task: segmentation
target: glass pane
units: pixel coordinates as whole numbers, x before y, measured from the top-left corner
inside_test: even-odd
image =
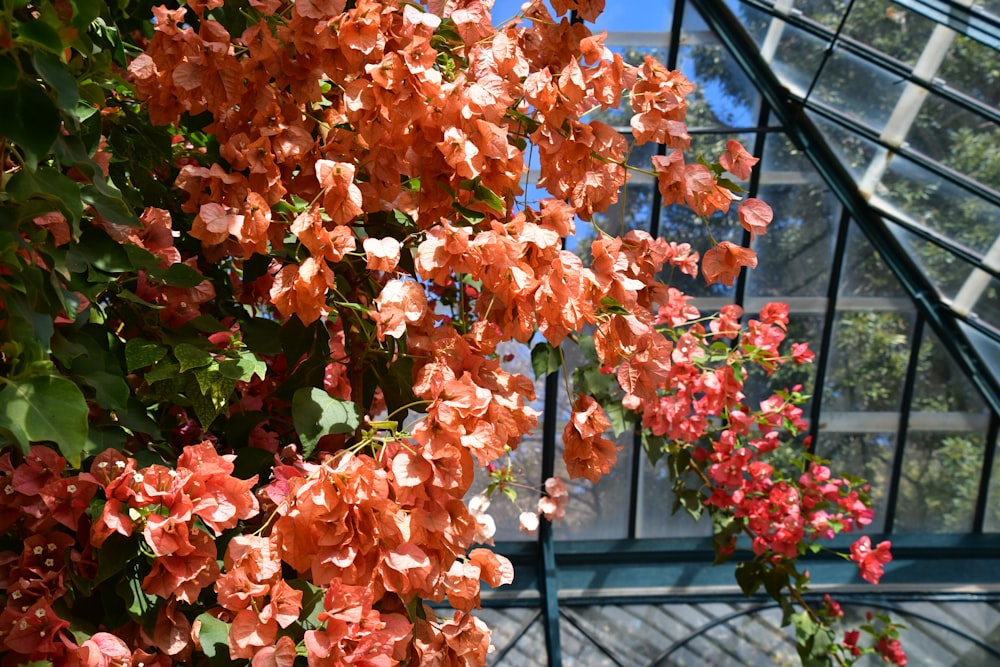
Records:
[[[978,494],[985,439],[983,434],[937,432],[916,432],[911,429],[908,434],[904,454],[894,532],[925,532],[948,533],[968,532],[972,527],[976,499]]]
[[[928,326],[924,331],[920,352],[917,374],[915,380],[912,408],[913,412],[952,412],[985,415],[986,408],[979,394],[934,333]],[[985,432],[985,418],[981,429]]]
[[[772,69],[782,83],[796,95],[803,96],[809,90],[821,64],[828,42],[790,25],[785,25],[772,64]]]
[[[870,496],[875,514],[874,520],[863,532],[880,533],[884,531],[887,496],[895,447],[895,433],[835,433],[822,431],[823,419],[816,449],[817,455],[832,462],[831,469],[840,474],[850,474],[862,477],[871,484]]]
[[[871,163],[876,153],[877,147],[860,136],[807,109],[806,114],[822,133],[828,144],[845,168],[852,173],[856,181],[860,181]]]
[[[810,185],[796,186],[763,186],[757,196],[772,207],[774,218],[768,229],[768,233],[755,239],[753,247],[759,254],[759,268],[748,272],[748,295],[773,297],[792,296],[823,296],[827,294],[838,222],[840,217],[840,205],[831,193]]]
[[[801,0],[795,3],[795,9],[804,16],[823,25],[834,31],[840,23],[844,13],[849,7],[851,3],[847,0]]]
[[[674,514],[673,509],[675,499],[665,457],[659,460],[655,466],[649,464],[648,460],[641,462],[639,501],[636,532],[636,538],[677,538],[708,537],[712,536],[712,528],[707,512],[697,522],[682,509]]]
[[[833,343],[827,367],[826,384],[824,392],[824,411],[850,412],[857,411],[882,411],[897,412],[900,408],[900,398],[911,345],[913,318],[912,314],[890,311],[876,312],[847,311],[838,313],[834,327]]]
[[[852,218],[841,274],[841,282],[839,290],[839,303],[843,305],[855,302],[859,299],[885,297],[893,299],[892,303],[899,309],[912,310],[913,306],[904,289],[859,227]],[[878,302],[873,300],[868,303],[874,308]]]
[[[948,56],[937,74],[947,85],[975,98],[994,108],[1000,106],[1000,53],[980,42],[961,35],[957,35]]]
[[[972,312],[984,321],[1000,331],[1000,282],[995,278],[990,278],[988,283],[985,289],[979,297],[972,309]]]
[[[821,101],[869,126],[877,132],[881,133],[903,91],[905,83],[897,76],[843,50],[836,50],[824,66],[820,77],[810,97]],[[871,91],[879,91],[874,96]]]
[[[909,160],[896,156],[890,163],[877,190],[878,198],[899,209],[910,217],[938,233],[981,254],[986,253],[1000,233],[1000,208],[977,197],[973,193],[939,177]],[[872,201],[877,206],[883,206],[882,201]]]
[[[946,249],[930,242],[901,226],[890,221],[886,221],[886,225],[907,250],[907,254],[923,271],[935,288],[944,296],[950,299],[954,298],[974,267]]]
[[[1000,190],[1000,161],[994,149],[1000,142],[1000,127],[980,115],[964,109],[932,94],[922,108],[906,140],[909,147],[941,163],[994,190]]]
[[[690,128],[715,127],[746,127],[755,125],[760,95],[726,49],[721,44],[705,42],[694,46],[683,46],[680,50],[678,68],[697,85],[695,90],[687,99],[689,107],[686,122]]]
[[[983,528],[985,532],[996,533],[1000,532],[1000,457],[995,452],[994,456],[993,465],[990,478],[990,482]],[[996,449],[1000,449],[1000,438],[995,445]]]
[[[855,0],[844,29],[844,34],[860,41],[895,59],[913,66],[919,57],[936,23],[893,2],[886,0]]]

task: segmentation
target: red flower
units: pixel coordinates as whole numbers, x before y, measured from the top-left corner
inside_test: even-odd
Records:
[[[869,537],[865,536],[857,540],[851,547],[851,559],[858,563],[862,578],[876,585],[883,574],[883,565],[891,561],[891,554],[889,550],[891,546],[890,541],[882,541],[873,551]]]

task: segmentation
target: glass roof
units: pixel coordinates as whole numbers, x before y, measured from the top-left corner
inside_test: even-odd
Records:
[[[803,384],[817,454],[871,481],[878,518],[867,531],[891,538],[898,553],[883,582],[901,589],[988,591],[995,614],[1000,588],[995,572],[1000,530],[1000,263],[1000,0],[882,0],[610,0],[595,29],[608,31],[608,45],[634,63],[649,52],[698,84],[688,115],[693,151],[717,155],[728,138],[736,138],[761,159],[745,189],[773,205],[772,232],[755,240],[760,266],[728,287],[671,275],[671,284],[697,297],[694,303],[705,313],[736,302],[753,314],[767,301],[787,301],[791,310],[790,339],[808,341],[818,357],[812,368],[783,368],[772,380],[783,385]],[[496,501],[490,509],[498,525],[497,548],[511,556],[517,569],[516,589],[484,593],[487,621],[498,628],[496,664],[677,664],[685,650],[700,646],[699,665],[734,636],[758,636],[751,625],[770,622],[767,612],[744,605],[731,608],[732,619],[684,637],[655,638],[643,620],[651,616],[701,614],[703,610],[657,607],[649,596],[704,595],[733,588],[731,571],[710,570],[709,527],[669,513],[673,501],[663,468],[650,466],[633,434],[622,434],[618,464],[598,486],[574,480],[565,519],[532,535],[517,532],[517,507]],[[595,220],[607,230],[646,229],[665,238],[709,247],[704,226],[685,209],[661,206],[654,182],[638,176],[629,183],[620,204]],[[564,472],[558,436],[568,414],[562,377],[538,379],[536,408],[545,412],[547,425],[513,454],[527,484]],[[954,642],[966,656],[934,664],[992,664],[980,638],[997,638],[996,624]],[[820,561],[812,569],[815,582],[850,588],[858,579]],[[518,0],[498,0],[493,8],[497,22],[517,14]],[[749,244],[736,223],[716,239]],[[658,147],[645,145],[630,155],[635,164],[645,163]],[[627,116],[610,114],[601,119],[628,133]],[[639,660],[634,638],[649,636],[651,644]],[[788,641],[778,629],[774,645]],[[589,246],[581,237],[569,249]]]

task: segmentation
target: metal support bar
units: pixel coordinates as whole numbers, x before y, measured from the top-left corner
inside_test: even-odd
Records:
[[[1000,378],[996,377],[967,339],[951,314],[937,303],[936,291],[893,236],[879,216],[862,198],[853,179],[835,157],[821,134],[799,104],[794,101],[758,53],[754,43],[726,6],[711,0],[690,0],[758,89],[787,129],[791,138],[801,149],[847,209],[927,319],[932,328],[994,412],[1000,413]]]
[[[819,349],[816,351],[818,359],[816,378],[812,393],[809,433],[814,452],[818,452],[818,435],[826,374],[830,361],[830,352],[832,348],[833,333],[836,317],[837,300],[839,295],[840,281],[846,259],[846,251],[850,228],[850,216],[846,208],[842,207],[834,253],[834,260],[829,281],[827,295],[827,305]]]
[[[979,534],[983,532],[990,494],[990,486],[998,442],[1000,438],[1000,416],[994,414],[991,419],[984,450],[984,459],[974,517],[973,532]]]
[[[887,495],[883,532],[891,534],[894,525],[906,443],[909,427],[911,408],[923,337],[924,327],[924,318],[918,315],[911,338],[910,353],[905,378],[900,408],[901,410],[891,473]]]
[[[558,576],[552,525],[545,517],[541,517],[538,534],[539,545],[542,557],[539,566],[539,590],[542,601],[542,614],[546,648],[549,667],[562,667],[562,659],[559,627]],[[560,370],[546,376],[543,422],[541,474],[543,480],[555,475],[556,423],[558,411],[559,381]]]

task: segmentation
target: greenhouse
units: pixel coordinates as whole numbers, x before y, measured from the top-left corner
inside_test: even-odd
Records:
[[[871,481],[878,513],[870,532],[891,537],[895,557],[878,589],[872,589],[833,562],[809,563],[818,590],[840,591],[842,600],[888,609],[910,628],[903,635],[911,665],[1000,665],[1000,569],[1000,466],[996,458],[1000,397],[1000,139],[1000,6],[988,2],[829,0],[630,3],[611,0],[597,25],[618,51],[636,59],[650,52],[685,73],[698,87],[688,116],[693,145],[710,155],[734,135],[761,161],[747,189],[772,204],[781,233],[757,239],[760,269],[744,273],[732,288],[692,280],[683,286],[703,311],[736,302],[752,313],[772,299],[791,305],[790,339],[810,341],[818,357],[810,372],[780,379],[806,387],[810,427],[819,455]],[[592,489],[586,482],[573,487],[565,519],[534,540],[516,532],[516,517],[498,521],[503,550],[517,559],[516,589],[491,592],[484,615],[499,634],[492,665],[734,665],[795,664],[794,652],[774,606],[743,600],[726,566],[708,569],[710,527],[670,513],[663,464],[652,468],[631,435],[623,435],[624,453],[610,477]],[[606,215],[607,224],[649,229],[668,238],[690,238],[700,233],[688,210],[660,206],[655,185],[633,180],[623,204]],[[562,474],[556,425],[523,456],[542,462],[535,475]],[[551,379],[538,396],[551,396],[544,414],[565,414],[557,379]],[[498,1],[496,18],[515,12]]]
[[[1000,662],[1000,0],[39,0],[4,0],[0,25],[0,664],[7,665],[266,667],[372,666],[634,667],[881,664],[976,667]]]

